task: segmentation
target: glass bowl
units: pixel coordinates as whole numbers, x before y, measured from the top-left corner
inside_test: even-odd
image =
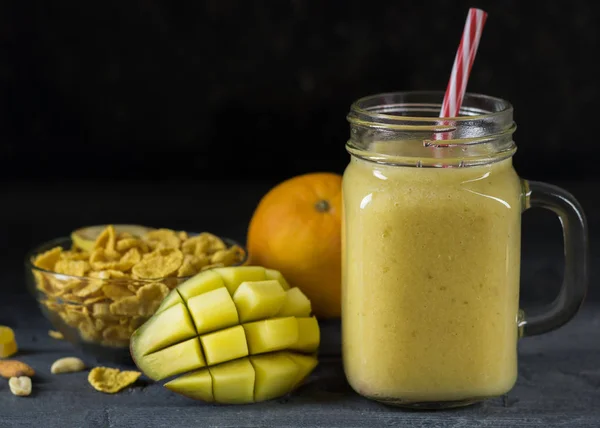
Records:
[[[74,276],[53,272],[34,266],[33,262],[35,256],[58,246],[68,251],[72,246],[71,238],[63,237],[42,244],[28,253],[25,262],[27,288],[37,301],[42,312],[56,330],[62,333],[65,339],[86,353],[102,360],[125,364],[132,363],[129,351],[129,336],[152,315],[162,300],[161,290],[165,290],[164,286],[171,290],[191,277],[173,277],[152,279],[118,278],[103,279],[99,278]],[[242,260],[232,266],[238,266],[247,263],[247,252],[244,246],[231,239],[219,237],[229,248],[236,245],[243,250]],[[136,299],[138,290],[143,287],[147,299]]]

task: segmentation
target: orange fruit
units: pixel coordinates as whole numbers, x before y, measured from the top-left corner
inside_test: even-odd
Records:
[[[280,271],[293,287],[298,287],[311,301],[314,314],[321,318],[336,318],[340,316],[341,308],[341,226],[342,206],[341,190],[342,176],[334,173],[310,173],[286,180],[269,191],[261,200],[253,215],[249,226],[248,237],[249,264],[262,266]]]

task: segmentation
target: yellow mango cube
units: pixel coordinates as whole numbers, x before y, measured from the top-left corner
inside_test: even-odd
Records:
[[[177,287],[177,290],[181,296],[186,301],[193,297],[225,286],[224,282],[221,276],[216,273],[212,270],[208,270],[197,274]]]
[[[295,287],[287,290],[284,302],[281,308],[277,314],[277,316],[284,317],[290,316],[303,317],[309,317],[312,309],[310,301],[299,288]]]
[[[188,308],[196,327],[198,334],[202,334],[239,324],[238,312],[235,304],[231,296],[225,286],[217,289],[189,298],[187,302]]]
[[[266,279],[264,267],[252,266],[238,266],[236,267],[225,267],[212,269],[212,271],[220,275],[231,295],[233,295],[241,283],[247,281],[261,281]]]
[[[290,285],[289,284],[282,274],[278,271],[273,269],[265,269],[265,274],[267,279],[272,280],[277,280],[280,284],[284,290],[286,290],[290,289]]]
[[[216,402],[230,404],[242,404],[254,402],[254,395],[255,373],[254,369],[248,358],[243,358],[208,368],[213,379],[212,380],[214,399]]]
[[[135,345],[135,352],[139,355],[147,355],[173,344],[178,343],[191,338],[197,335],[196,330],[186,308],[183,304],[179,303],[155,315],[151,318],[137,330],[133,333],[132,340]],[[148,334],[143,333],[148,330]]]
[[[150,378],[156,381],[161,380],[167,377],[203,367],[206,365],[200,346],[199,339],[196,337],[153,353],[144,356],[140,359],[135,361],[139,368]]]
[[[298,342],[298,323],[296,317],[288,317],[284,318],[271,319],[244,324],[243,325],[247,338],[249,351],[252,355],[284,349],[288,348]]]
[[[261,281],[243,282],[237,289],[233,296],[233,300],[238,310],[240,322],[248,322],[271,317],[278,313],[287,295],[277,280],[265,280]]]
[[[212,377],[208,369],[206,368],[185,375],[168,382],[164,386],[172,391],[194,399],[198,399],[207,402],[214,402],[213,392]]]
[[[293,361],[295,362],[298,368],[297,376],[293,384],[292,389],[294,389],[301,385],[310,374],[315,368],[318,364],[317,358],[313,355],[306,355],[289,352],[285,351],[284,354]]]
[[[297,340],[289,349],[310,353],[317,351],[320,343],[320,331],[316,317],[304,318],[296,318],[298,326],[298,335]]]
[[[256,374],[256,381],[254,391],[254,397],[255,401],[263,401],[282,396],[291,391],[297,380],[300,368],[297,364],[283,353],[272,353],[259,355],[249,357]]]
[[[240,325],[201,336],[200,339],[208,365],[212,365],[246,356],[248,355],[248,348],[244,328]]]

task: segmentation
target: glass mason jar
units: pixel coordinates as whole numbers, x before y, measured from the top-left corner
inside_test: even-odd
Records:
[[[522,336],[540,334],[559,327],[572,318],[584,299],[587,283],[587,227],[582,208],[567,191],[547,184],[520,179],[511,164],[516,148],[511,136],[515,130],[512,106],[506,101],[482,95],[466,94],[459,117],[439,119],[443,92],[407,92],[376,95],[355,101],[348,116],[352,134],[345,147],[352,156],[343,177],[342,318],[344,370],[349,383],[360,395],[389,404],[419,408],[439,408],[465,405],[509,392],[517,378],[517,339]],[[545,312],[528,316],[519,311],[520,241],[521,213],[534,205],[549,209],[558,215],[563,226],[566,264],[564,280],[559,296]]]

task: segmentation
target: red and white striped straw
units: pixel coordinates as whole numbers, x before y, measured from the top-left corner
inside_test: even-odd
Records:
[[[470,7],[467,17],[464,29],[456,55],[450,78],[439,117],[454,117],[458,116],[465,92],[469,76],[476,54],[484,25],[487,18],[487,13],[482,10]]]

